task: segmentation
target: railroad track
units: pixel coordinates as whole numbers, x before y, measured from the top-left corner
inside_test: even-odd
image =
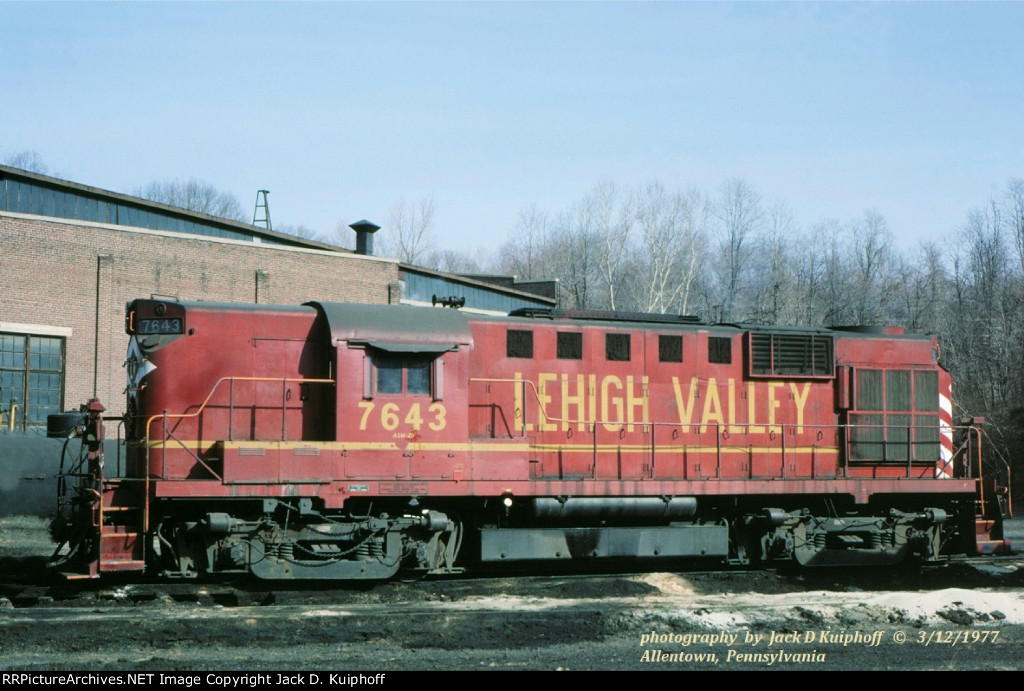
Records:
[[[786,567],[765,569],[709,568],[684,564],[648,571],[629,568],[537,575],[536,571],[506,566],[468,575],[431,578],[408,582],[399,581],[338,584],[333,583],[269,582],[248,578],[170,582],[139,578],[107,578],[97,581],[63,581],[46,571],[42,559],[10,560],[0,564],[0,608],[55,607],[155,607],[166,606],[220,608],[349,603],[427,602],[498,596],[608,599],[623,596],[641,596],[653,590],[646,582],[652,574],[670,574],[691,584],[702,593],[784,593],[827,589],[860,591],[923,590],[957,587],[1024,587],[1024,555],[955,560],[942,564],[899,569],[821,570]]]

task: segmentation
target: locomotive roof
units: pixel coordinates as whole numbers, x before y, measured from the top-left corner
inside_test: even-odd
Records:
[[[466,316],[457,310],[442,308],[435,309],[402,305],[319,302],[305,303],[316,308],[325,316],[331,333],[332,341],[360,342],[388,350],[420,350],[429,345],[431,350],[446,350],[457,346],[470,345],[473,341]]]
[[[587,322],[612,327],[670,328],[675,327],[690,330],[716,330],[738,332],[753,332],[783,334],[816,334],[838,336],[849,338],[928,339],[931,335],[919,333],[905,333],[901,327],[868,325],[822,327],[818,326],[769,325],[752,323],[709,323],[695,316],[614,311],[566,310],[542,308],[522,308],[511,312],[507,317],[497,317],[507,321],[527,322],[531,320],[540,322],[573,323]]]
[[[132,300],[129,304],[140,302],[163,302],[180,305],[190,310],[197,309],[216,311],[232,311],[255,312],[268,310],[302,312],[310,310],[309,306],[290,304],[255,303],[194,300],[182,300],[172,297],[157,296],[149,298],[139,298]]]
[[[584,310],[569,310],[528,307],[510,311],[509,316],[518,317],[617,322],[630,322],[684,324],[704,324],[697,316],[637,312]]]
[[[720,331],[831,335],[845,338],[930,339],[930,334],[906,333],[899,327],[868,325],[835,326],[831,327],[770,325],[747,323],[708,323],[694,316],[634,312],[569,310],[542,308],[522,308],[511,312],[506,316],[482,315],[453,309],[400,305],[325,302],[313,301],[298,305],[237,303],[196,301],[176,301],[187,307],[219,310],[258,311],[262,310],[299,311],[314,309],[325,316],[334,341],[343,340],[369,344],[388,349],[416,349],[426,345],[435,346],[440,350],[474,343],[468,320],[502,321],[523,324],[534,322],[571,324],[590,323],[597,326],[655,328]]]

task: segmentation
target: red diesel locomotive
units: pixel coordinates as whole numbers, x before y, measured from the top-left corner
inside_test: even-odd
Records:
[[[473,563],[526,560],[705,557],[743,564],[785,559],[805,565],[890,564],[912,557],[926,561],[1005,548],[993,484],[982,477],[980,429],[953,425],[950,376],[938,364],[938,340],[890,329],[803,329],[702,323],[689,317],[526,309],[504,317],[469,314],[453,309],[339,303],[275,306],[138,299],[126,306],[128,383],[124,457],[105,453],[103,405],[92,399],[79,414],[53,416],[52,434],[82,437],[82,452],[63,477],[56,536],[68,545],[59,561],[63,570],[89,577],[125,570],[180,577],[249,572],[261,578],[386,579],[400,572],[454,573]]]

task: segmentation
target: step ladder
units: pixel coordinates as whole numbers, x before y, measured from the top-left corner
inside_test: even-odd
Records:
[[[1003,504],[999,499],[1006,494],[1006,488],[1002,488],[993,483],[984,501],[977,501],[978,510],[975,520],[975,536],[976,554],[981,555],[1005,555],[1011,553],[1011,544],[1009,540],[1004,539],[1003,528]]]
[[[139,479],[104,479],[102,496],[90,507],[92,528],[99,540],[92,554],[84,558],[82,570],[62,574],[66,580],[76,580],[97,578],[106,573],[123,572],[140,572],[145,569],[144,504]]]

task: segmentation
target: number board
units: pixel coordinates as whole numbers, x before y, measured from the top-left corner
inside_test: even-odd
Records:
[[[162,334],[180,334],[184,332],[183,325],[183,320],[180,318],[144,318],[139,320],[139,325],[137,333],[141,335]]]

